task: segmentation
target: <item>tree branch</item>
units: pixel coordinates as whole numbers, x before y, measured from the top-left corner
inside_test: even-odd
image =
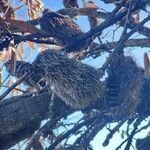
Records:
[[[126,121],[122,121],[116,125],[110,132],[107,136],[104,142],[103,141],[103,146],[107,146],[108,145],[110,140],[113,136],[125,122]]]
[[[142,28],[142,27],[150,18],[150,16],[149,16],[146,18],[136,26],[128,33],[126,35],[122,36],[121,37],[117,44],[115,49],[114,50],[110,55],[106,62],[104,64],[101,69],[104,70],[105,70],[110,63],[110,62],[114,60],[112,59],[115,59],[115,55],[120,53],[120,51],[122,51],[124,47],[124,45],[130,36],[134,33],[136,32],[134,31],[136,31]]]
[[[0,97],[0,101],[2,101],[2,99],[6,97],[15,87],[22,83],[25,78],[30,74],[27,73],[25,74],[13,84],[11,84],[13,85],[9,87]]]
[[[46,119],[49,108],[50,99],[51,95],[47,93],[42,93],[44,94],[34,96],[33,94],[29,93],[28,94],[24,94],[20,96],[16,96],[8,99],[6,99],[0,103],[0,127],[1,125],[0,132],[0,149],[6,149],[12,146],[21,140],[22,140],[30,136],[34,133],[34,131],[38,129],[42,120]],[[63,117],[66,112],[72,113],[72,109],[68,108],[58,97],[56,97],[55,102],[55,110],[53,110],[53,112],[57,117],[57,115]],[[53,123],[53,122],[54,121],[50,122]],[[59,109],[57,108],[60,107]]]
[[[0,132],[0,147],[1,149],[5,149],[9,148],[19,141],[31,136],[38,127],[39,129],[40,122],[46,118],[47,116],[49,104],[50,102],[51,94],[45,93],[43,93],[39,95],[34,96],[34,95],[30,93],[28,94],[24,94],[20,96],[16,96],[8,99],[6,99],[0,103],[0,127],[1,125]],[[75,111],[70,108],[70,107],[66,106],[64,102],[57,97],[56,98],[54,102],[56,102],[54,108],[55,108],[52,113],[53,113],[55,117],[57,117],[61,118]],[[137,112],[137,113],[141,113],[141,110],[145,109],[145,105],[150,107],[150,101],[148,100],[149,94],[149,90],[147,90],[147,86],[143,85],[143,91],[140,91],[145,94],[141,96],[141,102],[138,107]],[[143,116],[145,116],[150,115],[150,111],[146,111],[146,113],[145,114],[142,110]],[[149,85],[150,85],[150,80],[146,80],[145,82]],[[103,98],[100,102],[105,103]],[[51,124],[52,126],[54,122],[52,120]],[[113,120],[109,120],[109,124],[111,121],[114,122]],[[98,109],[102,110],[102,106]],[[104,118],[105,113],[102,115]],[[45,131],[49,129],[48,127]],[[96,104],[94,105],[97,105],[97,101]],[[31,132],[26,132],[29,131]]]

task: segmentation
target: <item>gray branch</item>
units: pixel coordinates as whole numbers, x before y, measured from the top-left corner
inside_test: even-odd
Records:
[[[38,129],[41,121],[47,118],[49,104],[51,95],[47,93],[44,93],[39,95],[25,94],[6,99],[4,101],[0,103],[0,127],[1,125],[0,132],[0,148],[3,149],[9,148],[20,141],[26,138],[31,136],[34,132],[34,131]],[[149,90],[147,90],[150,86],[150,79],[146,79],[143,85],[142,98],[141,102],[138,106],[136,111],[146,117],[150,115],[150,112],[148,108],[145,112],[145,106],[150,106],[149,94]],[[57,97],[56,96],[55,103],[56,101],[55,108],[52,113],[60,119],[66,115],[70,114],[75,111],[69,107],[65,105],[65,103]],[[99,108],[99,110],[103,109],[103,108],[102,104]],[[104,103],[104,99],[102,98],[101,102]],[[53,124],[53,120],[52,119],[51,124]]]

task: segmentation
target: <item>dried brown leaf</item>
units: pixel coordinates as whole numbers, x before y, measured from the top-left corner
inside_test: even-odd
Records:
[[[0,17],[0,26],[3,30],[4,31],[9,32],[10,34],[10,29],[6,21]]]
[[[32,49],[36,48],[35,47],[35,44],[32,42],[28,41],[28,46]]]
[[[87,7],[89,8],[82,8],[78,9],[79,16],[80,15],[85,15],[86,16],[96,11],[97,9],[98,8],[93,8]]]
[[[10,25],[13,29],[13,27],[16,28],[21,32],[25,32],[36,33],[40,32],[40,30],[33,26],[28,24],[25,22],[20,20],[8,19],[6,20],[4,21],[6,21],[11,24]]]
[[[41,12],[43,8],[43,2],[40,0],[21,0],[19,1],[26,3],[24,4],[28,6],[29,13],[28,11],[30,17],[33,19],[37,18],[38,16],[39,18],[39,15]]]
[[[14,11],[20,10],[24,5],[21,5],[15,8],[14,7]]]
[[[90,1],[84,3],[84,8],[82,8],[78,9],[80,15],[89,15],[96,11],[97,9],[98,11],[98,8],[94,2]]]
[[[12,49],[11,56],[11,74],[14,74],[16,70],[16,54],[15,50]]]
[[[44,51],[42,50],[49,48],[49,46],[45,44],[41,44],[40,47],[41,47],[40,51]]]
[[[0,13],[3,13],[3,16],[6,18],[10,18],[14,17],[14,9],[9,5],[9,1],[7,0],[0,0]]]
[[[97,9],[97,7],[95,3],[91,1],[88,1],[87,3],[86,1],[84,7],[87,8],[92,8]]]
[[[6,51],[2,51],[1,53],[0,51],[0,61],[4,61],[6,55]]]
[[[0,88],[2,84],[2,68],[0,68]]]
[[[147,53],[144,53],[144,66],[145,74],[146,76],[150,74],[150,61],[149,57]]]
[[[3,61],[8,61],[10,58],[11,54],[9,50],[9,48],[7,51],[5,50],[1,52],[0,53],[0,61],[5,62]]]
[[[10,79],[6,82],[6,86],[9,87],[11,82],[10,83]]]
[[[22,60],[23,56],[23,41],[22,44],[21,42],[17,48],[17,60]]]
[[[96,17],[92,16],[88,16],[89,24],[90,22],[90,27],[93,28],[98,25],[100,24],[100,19]]]

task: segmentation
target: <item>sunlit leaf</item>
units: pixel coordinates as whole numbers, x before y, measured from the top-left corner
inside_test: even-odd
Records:
[[[35,44],[32,42],[28,41],[28,46],[32,49],[36,48],[35,47]]]
[[[29,14],[29,16],[33,19],[37,18],[38,16],[39,18],[39,15],[41,12],[43,8],[43,2],[40,0],[20,0],[20,2],[24,2],[26,6],[27,5],[28,6]]]
[[[40,51],[44,51],[42,50],[49,48],[49,46],[45,44],[41,44],[40,47],[41,47]]]
[[[23,47],[24,45],[22,41],[17,48],[17,52],[16,57],[17,55],[17,60],[21,60],[23,57]]]

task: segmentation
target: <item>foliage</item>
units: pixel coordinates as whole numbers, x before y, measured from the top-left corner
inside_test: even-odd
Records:
[[[150,47],[150,30],[147,26],[149,23],[150,17],[146,8],[150,4],[149,0],[101,0],[102,5],[98,5],[98,1],[70,0],[59,1],[65,7],[56,11],[50,11],[44,8],[44,2],[40,0],[21,0],[15,5],[8,0],[2,0],[0,3],[0,57],[1,64],[0,73],[0,84],[1,88],[0,105],[0,149],[6,149],[14,146],[17,149],[64,149],[93,149],[91,142],[98,134],[106,128],[109,132],[103,141],[103,146],[106,148],[113,138],[114,134],[119,132],[123,140],[116,149],[120,149],[124,146],[126,150],[136,146],[137,149],[143,149],[147,150],[150,146],[148,133],[144,139],[135,139],[136,135],[144,130],[149,128],[150,124],[149,118],[150,112],[149,108],[150,104],[150,96],[149,92],[150,84],[150,61],[149,56],[145,49]],[[73,102],[76,98],[70,103],[69,99],[73,98],[69,94],[81,86],[75,82],[80,82],[86,76],[85,84],[92,87],[84,87],[91,92],[88,106],[80,105],[77,98],[78,107],[74,107]],[[144,67],[139,67],[136,61],[130,56],[126,56],[128,47],[142,47],[145,52],[143,57]],[[89,59],[90,58],[97,59],[99,58],[103,60],[102,64],[97,70],[78,62]],[[51,73],[55,73],[54,78],[63,77],[63,84],[59,84],[59,89],[62,93],[57,94],[53,87],[49,85],[53,79],[51,77]],[[47,56],[44,58],[40,54],[44,53],[47,47],[61,53],[62,56],[56,58],[56,54],[52,58]],[[103,90],[102,94],[91,96],[95,91],[92,90],[96,89],[96,84],[89,82],[93,77],[93,80],[98,76],[100,80],[96,80],[97,84],[101,84]],[[86,26],[90,26],[90,30],[84,33],[81,29],[82,22]],[[27,17],[23,16],[20,20],[18,11],[23,12],[26,11]],[[81,21],[77,25],[77,21],[81,16],[85,17],[86,22]],[[52,63],[59,64],[58,68],[49,69]],[[83,100],[86,101],[87,97],[83,95],[88,92],[86,92],[81,89],[80,93],[84,97]],[[112,7],[106,11],[102,6],[109,6],[109,3]],[[70,67],[72,72],[68,76],[66,70]],[[71,85],[71,81],[73,86],[68,91],[66,87]],[[72,117],[76,114],[80,115],[76,118]],[[79,66],[73,71],[73,66]],[[122,130],[122,126],[127,126],[127,128]],[[115,123],[113,128],[108,126]],[[69,121],[69,118],[73,118],[73,121]],[[40,71],[37,69],[41,65]],[[90,75],[90,80],[86,75]],[[63,62],[65,66],[61,66]],[[136,141],[136,145],[132,143]],[[145,125],[142,125],[144,121]],[[35,58],[38,53],[39,55]]]

